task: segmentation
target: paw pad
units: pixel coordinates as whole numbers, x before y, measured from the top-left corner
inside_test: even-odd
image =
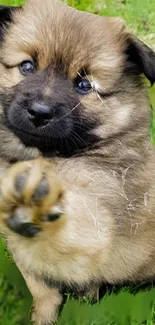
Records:
[[[48,182],[46,179],[47,178],[43,178],[40,183],[37,187],[33,195],[32,196],[32,200],[35,202],[37,202],[43,199],[44,197],[48,195],[49,191],[49,187]]]
[[[40,231],[46,227],[46,223],[57,221],[64,213],[62,208],[63,196],[63,191],[59,183],[59,181],[50,164],[43,159],[38,159],[28,162],[18,163],[12,166],[7,172],[2,181],[0,189],[2,193],[0,199],[1,216],[9,229],[25,237],[35,237]]]

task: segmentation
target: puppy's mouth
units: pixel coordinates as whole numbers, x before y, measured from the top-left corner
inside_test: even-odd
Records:
[[[91,129],[95,127],[96,122],[87,120],[86,118],[82,119],[78,112],[74,112],[74,116],[69,108],[63,107],[58,107],[56,114],[47,118],[46,113],[44,117],[36,117],[29,113],[27,109],[23,109],[20,103],[13,102],[9,108],[5,109],[5,116],[4,125],[8,128],[23,142],[25,146],[30,147],[34,147],[38,148],[41,152],[52,155],[58,155],[67,157],[77,153],[77,152],[87,148],[91,145],[95,143],[97,139],[91,135]]]

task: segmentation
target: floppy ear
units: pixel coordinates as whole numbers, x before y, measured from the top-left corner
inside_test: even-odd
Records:
[[[0,6],[0,41],[2,41],[3,40],[4,32],[7,26],[7,24],[11,22],[12,20],[12,15],[15,10],[16,10],[18,9],[14,7]]]
[[[131,65],[137,69],[137,74],[139,74],[144,73],[144,74],[150,82],[152,86],[155,81],[155,52],[145,44],[141,41],[135,37],[129,35],[127,39],[127,48],[126,52],[128,60],[128,62],[132,63],[134,65]]]

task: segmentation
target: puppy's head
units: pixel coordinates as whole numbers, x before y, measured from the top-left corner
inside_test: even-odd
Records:
[[[78,152],[95,148],[109,139],[129,130],[136,128],[141,118],[141,126],[147,122],[147,113],[148,100],[140,74],[145,74],[152,84],[155,80],[155,55],[151,49],[127,33],[123,22],[116,18],[106,18],[78,11],[65,5],[57,0],[28,0],[27,4],[21,8],[9,9],[3,7],[0,11],[1,19],[0,28],[1,44],[0,67],[1,139],[0,151],[5,153],[9,150],[11,157],[21,155],[21,147],[26,153],[27,148],[36,148],[45,154],[58,154],[62,156],[70,156]],[[15,144],[16,148],[10,149],[10,138]]]

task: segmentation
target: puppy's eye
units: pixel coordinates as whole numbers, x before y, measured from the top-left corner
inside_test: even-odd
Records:
[[[19,66],[20,73],[25,76],[30,75],[28,74],[33,74],[35,71],[35,66],[33,62],[31,61],[23,61]]]
[[[74,82],[74,85],[77,92],[81,94],[86,94],[90,93],[93,89],[92,83],[87,79],[83,77],[78,75],[78,76]]]

